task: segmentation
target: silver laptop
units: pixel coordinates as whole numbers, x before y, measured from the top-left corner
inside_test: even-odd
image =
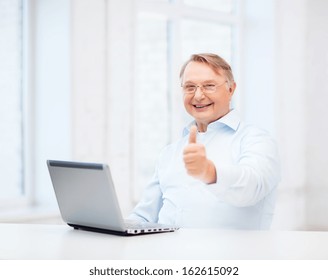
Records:
[[[153,223],[142,223],[137,224],[136,222],[127,224],[123,219],[116,194],[109,167],[107,164],[48,160],[47,164],[60,211],[63,220],[70,226],[76,229],[80,229],[123,235],[132,235],[175,231],[179,228],[172,226],[164,225]]]

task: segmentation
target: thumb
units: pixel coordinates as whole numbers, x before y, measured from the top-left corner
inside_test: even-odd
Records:
[[[197,127],[194,125],[192,125],[190,129],[189,142],[189,144],[196,143],[197,131]]]

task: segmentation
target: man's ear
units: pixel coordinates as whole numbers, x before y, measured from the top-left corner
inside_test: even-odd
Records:
[[[236,84],[234,81],[230,86],[229,89],[229,91],[231,95],[232,96],[235,90],[237,85]]]

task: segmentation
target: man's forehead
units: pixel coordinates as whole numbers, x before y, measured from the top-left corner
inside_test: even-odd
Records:
[[[186,74],[186,71],[191,71],[199,69],[206,69],[215,73],[219,75],[222,75],[224,72],[224,70],[220,68],[215,67],[207,63],[203,62],[190,61],[186,66],[185,71]]]
[[[201,76],[205,76],[209,78],[209,79],[213,78],[222,77],[224,76],[224,70],[219,68],[215,68],[207,63],[197,62],[192,61],[187,64],[182,78],[185,80],[185,79],[194,78],[200,78]]]

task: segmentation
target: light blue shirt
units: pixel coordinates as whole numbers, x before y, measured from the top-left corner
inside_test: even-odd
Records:
[[[215,164],[217,175],[217,182],[213,184],[206,184],[188,175],[183,162],[183,151],[188,142],[190,125],[184,129],[183,136],[180,140],[166,147],[161,153],[154,176],[145,190],[142,198],[129,217],[131,219],[175,225],[179,227],[196,227],[230,229],[247,229],[252,230],[269,229],[274,211],[276,188],[280,179],[279,159],[276,144],[267,132],[243,123],[236,112],[232,110],[227,115],[208,125],[206,132],[197,134],[197,142],[205,145],[207,157]]]

